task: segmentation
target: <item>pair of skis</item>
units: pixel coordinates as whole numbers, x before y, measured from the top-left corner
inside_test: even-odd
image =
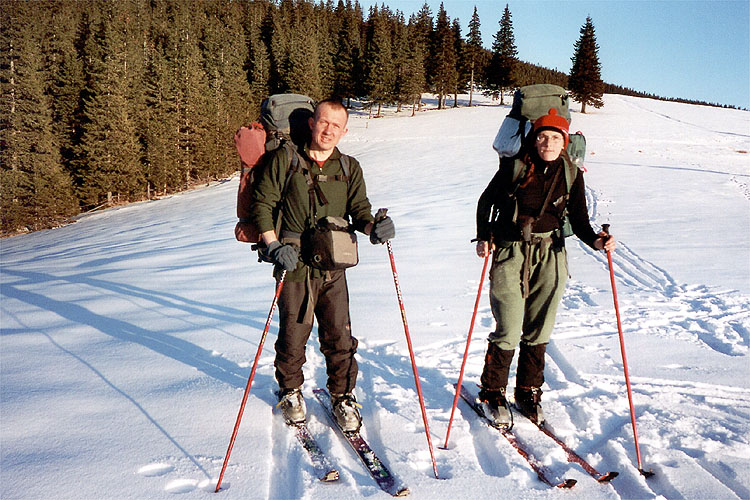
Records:
[[[355,452],[366,468],[373,479],[382,490],[396,497],[409,495],[409,489],[402,484],[381,461],[358,431],[344,431],[338,424],[334,416],[328,392],[324,389],[315,389],[313,392],[333,424]],[[328,457],[318,444],[305,423],[287,424],[294,429],[297,438],[309,456],[318,479],[325,482],[332,482],[339,480],[339,472],[332,464]]]
[[[486,415],[483,408],[476,398],[463,384],[460,390],[460,395],[479,416],[490,426],[498,430],[501,434],[526,461],[541,481],[550,486],[565,489],[571,488],[578,482],[574,479],[564,479],[560,481],[555,479],[549,469],[528,450],[517,438],[510,428],[496,425],[493,420]],[[587,461],[568,446],[547,427],[534,422],[537,428],[550,438],[565,451],[569,462],[578,464],[590,475],[601,483],[608,483],[620,473],[614,471],[601,474]]]

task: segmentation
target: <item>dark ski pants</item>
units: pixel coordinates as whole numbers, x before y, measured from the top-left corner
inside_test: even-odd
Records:
[[[307,308],[311,307],[317,320],[320,349],[326,359],[329,391],[333,393],[348,393],[354,390],[358,369],[355,358],[358,342],[351,334],[348,289],[344,270],[328,272],[326,278],[311,279],[307,282],[285,282],[279,300],[280,325],[278,338],[275,344],[276,353],[275,364],[277,380],[281,389],[300,387],[304,381],[302,368],[306,360],[305,349],[313,327],[312,321],[305,321]]]

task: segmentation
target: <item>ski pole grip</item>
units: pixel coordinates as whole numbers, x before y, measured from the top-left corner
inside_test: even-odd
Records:
[[[374,217],[374,221],[377,222],[386,218],[387,214],[387,208],[379,208]]]
[[[602,231],[608,235],[610,234],[609,231],[610,224],[602,224]]]

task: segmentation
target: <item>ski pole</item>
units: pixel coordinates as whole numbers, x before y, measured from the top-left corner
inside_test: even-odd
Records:
[[[256,354],[249,378],[243,396],[234,428],[219,477],[215,492],[219,492],[223,478],[233,447],[239,428],[254,376],[257,368],[264,344],[273,316],[284,282],[286,271],[284,269],[278,282],[273,300],[265,325]]]
[[[392,269],[395,287],[401,313],[408,348],[414,375],[423,420],[425,427],[426,435],[434,473],[435,477],[439,479],[436,461],[433,448],[425,406],[422,393],[421,386],[409,331],[403,300],[391,244],[390,240],[386,240],[386,244]],[[385,218],[387,209],[382,208],[377,211],[375,221]]]
[[[646,477],[654,475],[653,471],[647,471],[643,469],[637,432],[636,419],[631,386],[625,347],[624,338],[621,322],[617,295],[615,281],[611,251],[606,251],[613,295],[614,306],[618,330],[621,353],[622,357],[630,411],[631,421],[634,437],[634,441],[637,460],[637,464],[639,472]],[[609,224],[602,224],[602,231],[609,236]]]
[[[482,291],[484,278],[486,273],[491,252],[488,248],[488,252],[485,257],[477,295],[471,320],[468,333],[465,351],[463,357],[458,380],[456,387],[456,391],[451,411],[444,446],[443,444],[443,449],[447,449],[454,413],[458,402],[466,363],[470,346],[471,339]]]

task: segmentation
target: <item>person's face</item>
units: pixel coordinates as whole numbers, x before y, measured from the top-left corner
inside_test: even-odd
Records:
[[[323,103],[323,106],[319,106],[314,117],[310,118],[310,125],[312,133],[311,150],[329,151],[336,147],[339,142],[348,131],[347,127],[347,115],[346,110]]]
[[[545,161],[548,162],[556,160],[560,155],[564,146],[564,137],[561,133],[551,130],[543,130],[536,135],[535,145],[540,158]]]

